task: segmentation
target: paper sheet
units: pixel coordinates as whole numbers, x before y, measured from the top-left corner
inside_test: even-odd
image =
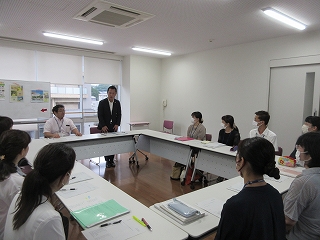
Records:
[[[225,202],[225,201],[220,200],[215,198],[211,198],[200,202],[196,204],[198,206],[203,209],[220,218],[221,217],[221,213],[223,206]]]
[[[72,204],[68,205],[69,210],[72,211],[78,211],[76,210],[87,208],[87,207],[95,205],[106,201],[107,200],[99,196],[92,196],[88,194],[89,195],[84,196],[80,198],[78,197]]]
[[[87,182],[79,182],[71,185],[67,185],[63,187],[60,191],[56,192],[56,194],[62,197],[67,198],[73,197],[81,194],[95,190],[96,188],[95,186]],[[74,189],[73,188],[77,190],[71,190],[69,189]],[[64,189],[66,190],[63,190]]]
[[[239,192],[243,189],[244,183],[242,182],[238,182],[240,183],[237,183],[233,185],[228,187],[227,189],[235,192]]]
[[[292,169],[286,168],[280,166],[276,166],[279,168],[281,174],[284,175],[291,177],[295,177],[301,174],[301,171],[297,170],[293,168]]]
[[[213,143],[208,143],[204,145],[204,147],[213,148],[211,149],[217,148],[223,146],[224,146],[226,145],[221,143],[215,142],[211,142]]]
[[[105,227],[96,226],[82,231],[83,235],[89,240],[102,240],[106,239],[123,240],[136,236],[149,230],[145,227],[144,227],[132,219],[132,217],[127,217],[123,219],[122,218],[122,222],[117,224],[110,225]],[[120,220],[120,217],[119,219],[112,220],[109,222],[117,221],[115,220]]]
[[[289,178],[288,176],[280,175],[280,179],[276,179],[272,177],[267,176],[269,175],[264,175],[264,178],[266,182],[271,181],[280,183],[288,179]]]

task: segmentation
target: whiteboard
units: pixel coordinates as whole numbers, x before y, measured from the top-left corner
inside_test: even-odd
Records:
[[[46,119],[51,117],[51,112],[50,83],[48,82],[8,80],[0,79],[0,115],[9,117],[13,119]]]

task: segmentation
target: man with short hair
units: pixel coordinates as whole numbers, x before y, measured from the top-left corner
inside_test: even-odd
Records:
[[[249,136],[250,138],[257,137],[262,137],[266,139],[272,143],[275,149],[275,151],[278,151],[277,138],[276,134],[270,130],[269,129],[267,126],[269,122],[270,118],[270,116],[268,112],[264,111],[257,111],[256,113],[255,111],[255,116],[253,122],[253,126],[255,126],[256,127],[249,132]]]
[[[121,108],[120,101],[116,99],[115,98],[117,94],[117,90],[115,86],[110,86],[107,91],[108,97],[100,101],[98,107],[98,117],[99,121],[98,128],[100,130],[104,133],[111,132],[117,132],[121,122]],[[106,169],[107,168],[115,167],[114,159],[114,155],[108,155],[110,156],[105,156],[106,165]]]
[[[53,107],[52,111],[54,115],[53,117],[47,120],[44,126],[44,136],[47,138],[59,138],[65,136],[69,136],[71,132],[75,134],[77,136],[82,136],[82,135],[77,128],[71,119],[64,117],[65,115],[65,109],[63,105],[58,104],[54,107]]]

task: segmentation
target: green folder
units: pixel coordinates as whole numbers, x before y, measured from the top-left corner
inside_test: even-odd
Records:
[[[113,199],[112,199],[105,202],[95,205],[86,208],[71,212],[70,213],[78,222],[81,226],[83,229],[88,228],[102,222],[116,217],[130,212],[131,211],[122,206],[117,202]]]

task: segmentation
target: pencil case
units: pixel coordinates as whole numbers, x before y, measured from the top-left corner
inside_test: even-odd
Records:
[[[296,160],[293,158],[289,156],[281,156],[280,158],[279,156],[278,163],[280,165],[291,167],[295,167],[296,165]]]
[[[175,201],[170,203],[169,202],[168,207],[171,209],[184,217],[186,217],[187,218],[199,213],[199,211],[188,206],[181,202],[177,200],[173,200]]]

